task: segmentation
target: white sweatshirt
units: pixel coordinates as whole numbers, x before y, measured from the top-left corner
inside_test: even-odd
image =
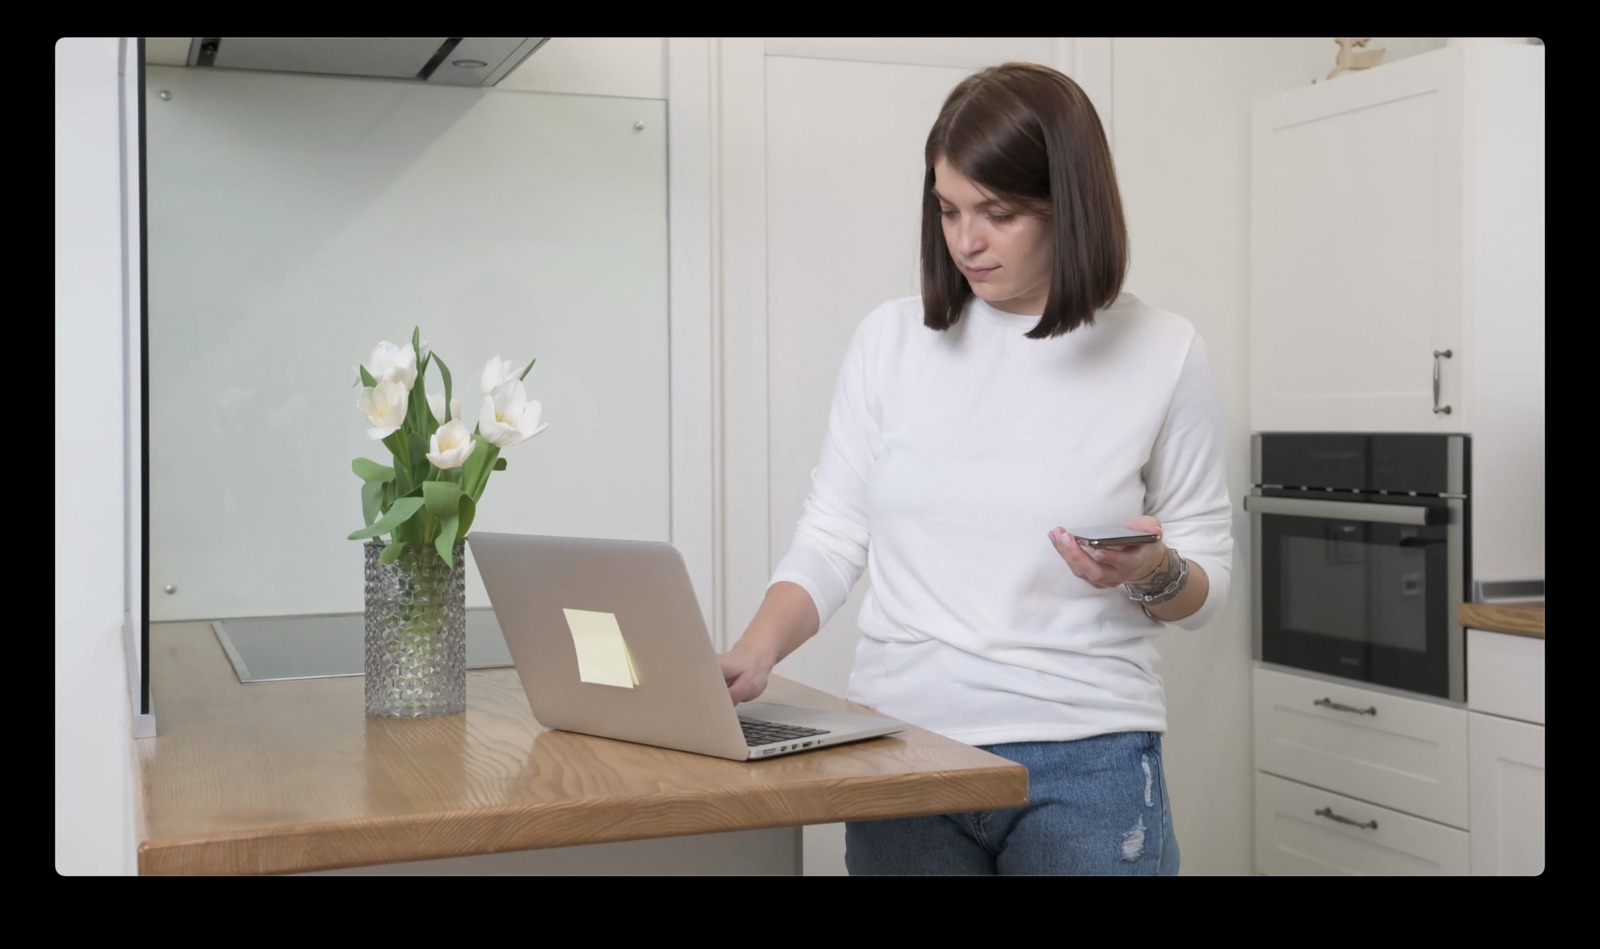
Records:
[[[1198,612],[1174,625],[1195,631],[1217,615],[1226,600],[1232,556],[1231,511],[1225,480],[1222,409],[1205,346],[1189,322],[1124,293],[1088,327],[1045,341],[1025,338],[1039,318],[1006,314],[974,298],[957,325],[942,333],[923,326],[920,297],[891,301],[871,312],[858,327],[843,361],[822,452],[792,545],[770,580],[795,582],[811,595],[823,624],[841,607],[864,568],[871,582],[859,614],[860,638],[848,698],[897,718],[969,744],[1067,740],[1130,730],[1166,731],[1165,705],[1154,639],[1167,625],[1146,616],[1121,587],[1100,591],[1074,575],[1049,541],[1051,529],[1115,525],[1144,513],[1160,521],[1167,544],[1207,573],[1210,593]]]

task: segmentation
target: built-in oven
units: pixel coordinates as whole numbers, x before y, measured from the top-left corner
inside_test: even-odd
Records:
[[[1458,615],[1470,578],[1470,439],[1461,435],[1257,433],[1252,439],[1252,491],[1244,500],[1252,525],[1254,580],[1254,655],[1258,661],[1456,701],[1465,701],[1465,642]]]

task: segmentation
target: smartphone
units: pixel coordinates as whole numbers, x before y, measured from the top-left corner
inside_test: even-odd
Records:
[[[1113,547],[1132,546],[1153,543],[1160,540],[1160,535],[1121,527],[1107,526],[1078,529],[1069,529],[1069,533],[1082,544],[1094,549]]]

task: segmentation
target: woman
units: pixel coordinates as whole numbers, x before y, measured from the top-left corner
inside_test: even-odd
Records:
[[[927,139],[922,232],[922,294],[882,305],[860,323],[843,361],[821,457],[794,539],[745,634],[720,661],[734,701],[749,701],[764,691],[772,667],[808,639],[842,605],[864,568],[872,580],[858,619],[862,634],[848,693],[852,700],[1027,766],[1029,803],[1018,809],[847,824],[847,863],[851,874],[1176,874],[1179,860],[1160,756],[1166,717],[1154,639],[1169,624],[1196,631],[1218,613],[1226,597],[1232,549],[1220,403],[1204,345],[1189,322],[1121,291],[1127,267],[1126,231],[1109,149],[1093,107],[1075,82],[1044,66],[1013,63],[978,72],[953,89]],[[1098,551],[1079,544],[1069,528],[1113,523],[1160,534],[1158,543]]]

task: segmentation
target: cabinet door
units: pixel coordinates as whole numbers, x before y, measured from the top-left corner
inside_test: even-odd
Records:
[[[1469,713],[1469,753],[1471,828],[1471,871],[1473,875],[1539,875],[1545,869],[1545,766],[1544,727],[1478,713]]]
[[[1464,150],[1460,51],[1449,48],[1257,102],[1253,114],[1252,191],[1252,428],[1256,430],[1388,431],[1468,431],[1461,403],[1463,271]],[[1453,406],[1451,415],[1434,413],[1434,351],[1449,349],[1453,356],[1441,360],[1439,404]]]

